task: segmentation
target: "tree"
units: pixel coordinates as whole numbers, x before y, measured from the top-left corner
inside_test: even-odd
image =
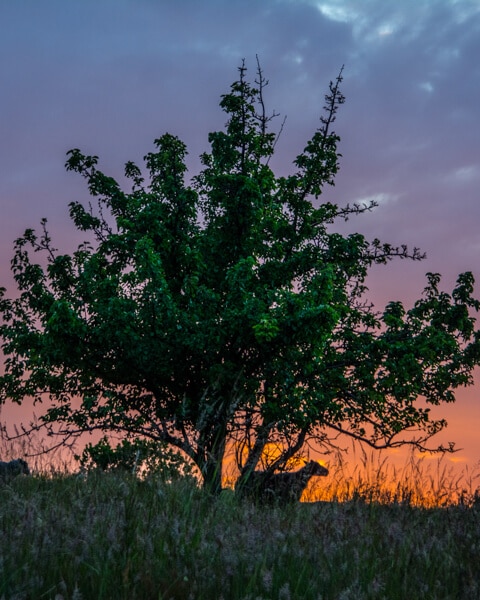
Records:
[[[20,403],[27,395],[47,405],[42,425],[66,437],[95,429],[168,444],[186,453],[203,474],[205,485],[214,491],[220,490],[222,464],[228,443],[236,450],[241,479],[258,469],[272,443],[278,450],[262,467],[270,473],[281,470],[311,442],[327,445],[339,432],[378,448],[410,444],[424,449],[429,439],[446,425],[444,420],[431,420],[428,406],[453,401],[455,388],[472,383],[472,369],[479,361],[479,336],[472,313],[480,308],[473,296],[473,275],[461,274],[451,295],[439,290],[440,275],[428,274],[425,292],[410,310],[393,301],[379,314],[365,298],[367,273],[372,264],[386,264],[395,257],[421,260],[420,251],[332,231],[331,224],[372,209],[376,204],[340,206],[322,199],[323,190],[332,184],[339,168],[338,137],[332,126],[344,97],[340,89],[342,71],[329,88],[320,125],[296,159],[292,176],[276,176],[269,165],[279,137],[268,129],[275,114],[267,114],[263,95],[267,82],[259,65],[254,83],[247,81],[245,64],[240,65],[238,78],[219,104],[228,117],[225,130],[209,134],[211,151],[202,155],[203,171],[186,184],[185,143],[168,133],[155,140],[155,150],[145,156],[147,176],[132,161],[125,165],[125,175],[132,184],[129,193],[97,168],[98,157],[83,155],[78,148],[69,152],[66,168],[83,176],[97,205],[69,204],[74,227],[86,233],[87,240],[69,255],[55,251],[45,222],[39,235],[30,228],[16,241],[12,268],[19,294],[15,299],[1,298],[1,334],[6,370],[0,379],[1,399]]]
[[[186,463],[182,456],[168,445],[149,440],[137,438],[132,441],[124,439],[113,448],[105,435],[97,444],[87,443],[81,454],[74,457],[79,461],[82,473],[98,470],[102,471],[124,471],[137,475],[141,472],[148,475],[154,475],[158,474],[163,478],[169,481],[180,478],[190,477],[194,480],[194,474],[190,464]]]

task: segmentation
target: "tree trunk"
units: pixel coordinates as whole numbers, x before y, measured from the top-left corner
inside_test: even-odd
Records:
[[[225,453],[227,432],[226,424],[222,424],[217,427],[214,433],[211,437],[210,443],[205,443],[202,450],[199,451],[200,455],[197,461],[203,476],[203,487],[213,494],[216,495],[220,493],[222,489],[222,466]]]

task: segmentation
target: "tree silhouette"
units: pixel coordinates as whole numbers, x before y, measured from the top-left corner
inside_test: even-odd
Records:
[[[21,402],[29,396],[47,406],[41,424],[65,438],[87,431],[120,432],[127,437],[166,443],[186,453],[202,472],[206,486],[215,491],[220,490],[222,465],[228,443],[236,449],[241,479],[260,467],[268,444],[279,448],[275,458],[262,465],[269,473],[280,470],[309,443],[326,444],[340,432],[380,449],[409,443],[424,448],[429,438],[445,426],[444,420],[431,420],[428,405],[454,401],[454,389],[471,383],[471,373],[479,358],[478,334],[472,314],[480,305],[472,296],[473,278],[470,273],[461,274],[451,295],[439,290],[440,276],[429,273],[423,295],[408,312],[400,302],[391,302],[381,315],[367,302],[365,281],[370,267],[396,258],[422,259],[421,252],[366,239],[362,234],[340,235],[331,225],[372,209],[375,204],[342,206],[323,200],[324,189],[333,183],[339,167],[338,141],[333,125],[344,96],[341,91],[342,71],[330,85],[319,127],[296,158],[291,176],[276,176],[269,165],[279,137],[268,129],[274,116],[265,110],[264,92],[267,82],[259,66],[255,82],[249,83],[243,62],[237,79],[219,104],[229,118],[224,130],[209,134],[211,151],[202,155],[202,172],[186,184],[186,145],[168,132],[155,141],[155,150],[145,155],[146,175],[132,161],[125,165],[125,175],[132,184],[129,193],[97,168],[98,158],[70,150],[66,168],[84,176],[95,205],[69,204],[74,227],[85,232],[86,241],[72,254],[61,254],[54,248],[44,220],[40,234],[29,228],[16,242],[12,268],[19,296],[8,300],[3,289],[0,304],[2,345],[6,370],[0,378],[0,399]]]

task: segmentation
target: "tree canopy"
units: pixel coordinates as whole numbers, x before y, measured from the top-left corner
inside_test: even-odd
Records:
[[[228,118],[224,130],[209,134],[210,151],[201,155],[202,171],[186,182],[186,145],[169,132],[155,140],[155,150],[146,155],[144,171],[131,161],[124,165],[129,191],[98,169],[98,157],[70,150],[65,168],[84,177],[94,203],[70,203],[72,224],[87,238],[74,252],[63,254],[54,248],[44,219],[40,233],[29,228],[15,243],[12,270],[19,294],[8,299],[3,288],[0,300],[1,338],[6,367],[0,379],[0,401],[22,402],[27,396],[44,405],[43,425],[66,437],[95,429],[170,445],[185,452],[202,472],[206,486],[218,491],[227,444],[235,449],[241,479],[260,466],[270,472],[281,470],[310,443],[327,444],[340,432],[379,449],[410,443],[424,449],[429,439],[446,425],[444,421],[431,419],[429,406],[454,401],[456,388],[472,383],[472,369],[479,361],[479,335],[473,315],[480,305],[473,297],[473,274],[461,273],[451,294],[440,290],[440,275],[429,273],[423,294],[409,310],[394,300],[380,313],[366,300],[368,268],[398,258],[422,259],[420,251],[367,239],[360,233],[341,235],[331,225],[374,208],[375,204],[341,206],[323,199],[339,169],[338,136],[333,129],[338,109],[343,103],[342,71],[329,87],[319,125],[294,162],[291,176],[276,176],[270,165],[279,137],[269,129],[274,116],[265,109],[265,78],[260,66],[252,83],[242,62],[237,79],[219,103]],[[265,462],[265,450],[273,444],[279,450]]]

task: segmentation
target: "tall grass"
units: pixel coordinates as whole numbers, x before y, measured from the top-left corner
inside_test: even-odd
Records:
[[[412,451],[401,465],[392,464],[389,456],[377,451],[368,453],[361,449],[357,460],[346,463],[340,454],[336,461],[329,465],[330,470],[329,477],[320,481],[315,477],[301,499],[305,501],[336,501],[343,502],[360,498],[372,502],[409,504],[426,508],[445,507],[457,504],[470,505],[480,500],[480,463],[470,470],[467,465],[461,470],[449,461],[445,454],[434,457]]]
[[[409,504],[368,502],[358,493],[355,500],[267,507],[240,500],[228,489],[215,499],[185,480],[167,484],[155,479],[138,480],[129,474],[103,473],[81,478],[66,474],[54,476],[20,476],[0,489],[0,598],[7,600],[40,599],[65,600],[96,599],[254,600],[399,599],[480,599],[480,506],[456,505],[445,508],[419,508]]]
[[[26,458],[35,473],[31,476],[20,476],[0,488],[0,600],[154,600],[345,600],[480,599],[480,506],[477,473],[454,474],[445,460],[427,463],[412,455],[403,468],[393,467],[384,456],[364,453],[351,471],[345,464],[330,465],[330,476],[319,478],[319,487],[308,490],[303,500],[321,500],[286,506],[263,506],[247,500],[239,500],[230,489],[215,498],[198,488],[193,480],[179,480],[168,484],[155,477],[139,479],[128,473],[92,473],[85,477],[70,474],[67,456],[28,458],[29,448],[0,441],[1,459]]]

